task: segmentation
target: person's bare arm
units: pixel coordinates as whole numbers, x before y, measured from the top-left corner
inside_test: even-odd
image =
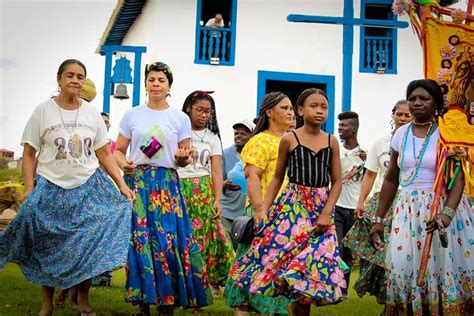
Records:
[[[127,186],[121,175],[117,164],[109,148],[108,143],[95,151],[98,159],[102,167],[106,171],[116,184],[122,194],[130,201],[135,201],[135,195],[133,191]]]
[[[24,198],[25,200],[29,194],[33,191],[34,187],[34,179],[36,171],[37,163],[35,160],[37,151],[32,146],[28,144],[24,144],[23,148],[22,161],[22,170],[25,187]]]
[[[254,209],[254,212],[258,212],[260,213],[263,208],[262,190],[261,183],[261,179],[263,175],[263,171],[261,168],[248,164],[247,164],[244,170],[245,176],[247,180],[247,192],[250,203]]]
[[[399,184],[399,180],[398,176],[400,171],[397,160],[398,161],[399,153],[393,149],[390,155],[390,160],[388,168],[384,179],[379,197],[379,201],[376,212],[377,217],[384,218],[390,207],[396,195],[398,188]],[[372,246],[376,249],[378,249],[378,242],[376,237],[379,236],[380,240],[384,243],[384,228],[383,223],[373,224],[372,230],[370,235],[370,239]]]
[[[213,208],[217,211],[216,217],[221,217],[221,202],[223,189],[223,185],[222,162],[222,156],[218,155],[213,155],[215,156],[211,156],[211,177],[213,182],[214,190],[214,203]]]
[[[448,207],[455,211],[456,211],[459,204],[461,200],[463,194],[465,183],[465,176],[462,167],[456,178],[452,187],[448,192],[445,203],[444,202],[444,207]],[[439,216],[442,222],[444,227],[448,227],[451,224],[452,218],[446,214],[440,213]],[[427,222],[427,226],[426,231],[431,232],[438,228],[437,224],[436,219],[432,219]]]
[[[365,202],[369,194],[372,189],[375,182],[377,176],[377,172],[376,172],[366,169],[361,185],[361,187],[357,205],[355,211],[355,217],[358,218],[362,218],[365,210]]]
[[[120,134],[119,133],[116,143],[115,152],[114,150],[113,156],[115,159],[119,168],[123,171],[125,175],[133,175],[136,166],[133,161],[129,160],[126,159],[126,154],[128,147],[130,143],[130,139],[127,138]]]
[[[263,210],[264,212],[268,211],[280,190],[286,174],[289,149],[291,141],[288,135],[292,134],[286,134],[281,140],[279,146],[278,158],[276,166],[275,174],[273,176],[269,185],[263,205]]]

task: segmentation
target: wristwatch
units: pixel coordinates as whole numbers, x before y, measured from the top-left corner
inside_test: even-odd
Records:
[[[380,217],[376,215],[374,215],[372,222],[372,224],[383,224],[384,221],[383,218]]]

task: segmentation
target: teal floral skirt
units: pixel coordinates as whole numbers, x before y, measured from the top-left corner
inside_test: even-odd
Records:
[[[269,211],[262,227],[256,235],[248,252],[236,260],[231,270],[230,275],[237,286],[253,294],[261,294],[271,297],[285,296],[291,301],[296,301],[305,304],[325,305],[339,303],[343,299],[342,288],[346,287],[335,231],[333,215],[328,230],[321,234],[315,230],[316,223],[323,209],[328,196],[328,191],[324,188],[312,188],[289,183]]]
[[[205,270],[211,285],[224,285],[234,258],[234,252],[233,247],[227,232],[222,225],[219,217],[216,217],[216,212],[213,208],[214,199],[212,182],[210,176],[199,177],[180,179],[182,192],[187,204],[188,211],[191,221],[194,235],[200,247],[201,254],[203,258]]]
[[[136,192],[136,200],[133,207],[132,218],[132,226],[129,245],[128,259],[126,272],[127,276],[126,285],[126,301],[133,303],[156,304],[160,306],[173,306],[196,307],[205,306],[212,303],[209,286],[198,244],[195,239],[186,206],[180,190],[179,179],[176,170],[159,167],[147,166],[138,166],[133,177],[125,177],[128,186]]]

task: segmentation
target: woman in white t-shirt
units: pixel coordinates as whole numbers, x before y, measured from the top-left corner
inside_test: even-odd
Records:
[[[200,247],[209,281],[213,288],[213,295],[216,299],[220,295],[219,287],[224,285],[234,257],[234,252],[230,238],[220,221],[221,213],[221,201],[223,184],[222,167],[222,149],[215,109],[215,103],[209,92],[203,91],[194,91],[185,99],[182,110],[190,117],[192,130],[191,144],[192,148],[192,163],[185,167],[178,169],[182,191],[187,203],[189,215],[193,226],[193,230]]]
[[[24,147],[22,166],[25,185],[25,200],[17,217],[0,236],[0,269],[8,262],[18,263],[27,279],[42,286],[43,302],[39,315],[52,315],[54,288],[69,288],[76,285],[79,293],[78,306],[81,315],[96,315],[89,304],[88,295],[91,278],[124,265],[127,258],[128,233],[130,229],[131,203],[135,196],[125,183],[109,150],[106,128],[98,111],[87,102],[80,99],[79,94],[86,78],[86,68],[79,60],[69,59],[61,64],[57,73],[57,78],[60,94],[36,107],[25,128],[21,142]],[[123,196],[118,191],[100,167],[99,162],[113,179]]]
[[[161,315],[172,315],[174,308],[181,306],[186,307],[200,307],[210,304],[206,297],[206,290],[209,286],[198,244],[195,239],[184,199],[181,193],[177,168],[186,166],[191,162],[190,151],[191,126],[189,118],[186,114],[168,104],[167,99],[173,80],[171,69],[163,62],[155,62],[145,66],[145,85],[148,97],[148,103],[133,108],[124,115],[119,126],[119,133],[114,154],[119,165],[126,175],[125,179],[127,183],[137,194],[137,200],[133,208],[126,286],[126,301],[140,305],[139,315],[150,315],[149,304],[156,304]],[[125,157],[130,146],[129,157]]]
[[[400,127],[411,121],[411,114],[406,100],[399,100],[392,109],[393,129],[392,133],[377,139],[369,151],[367,157],[365,164],[365,173],[362,182],[358,201],[354,216],[358,219],[344,239],[344,243],[352,250],[354,256],[359,257],[360,267],[360,272],[358,280],[354,283],[354,288],[360,297],[368,293],[376,297],[378,304],[385,304],[386,284],[384,263],[385,257],[384,249],[382,246],[379,251],[374,253],[373,249],[370,243],[369,237],[372,226],[372,221],[377,205],[381,187],[388,164],[390,160],[390,144],[393,133]],[[389,214],[385,220],[386,234],[387,238],[391,225],[391,214]],[[367,198],[373,189],[373,195],[367,202]]]

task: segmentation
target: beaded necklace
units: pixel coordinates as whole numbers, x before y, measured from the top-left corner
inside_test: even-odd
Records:
[[[410,125],[406,130],[403,140],[402,151],[402,155],[400,163],[399,179],[399,183],[401,187],[406,187],[412,184],[416,178],[418,174],[420,165],[427,148],[431,136],[435,128],[435,124],[431,123],[427,133],[424,138],[423,142],[420,149],[418,153],[415,158],[415,145],[414,128],[414,124],[410,122]],[[412,132],[413,148],[414,166],[406,179],[402,179],[402,173],[406,147],[407,143],[408,135],[411,128]]]

